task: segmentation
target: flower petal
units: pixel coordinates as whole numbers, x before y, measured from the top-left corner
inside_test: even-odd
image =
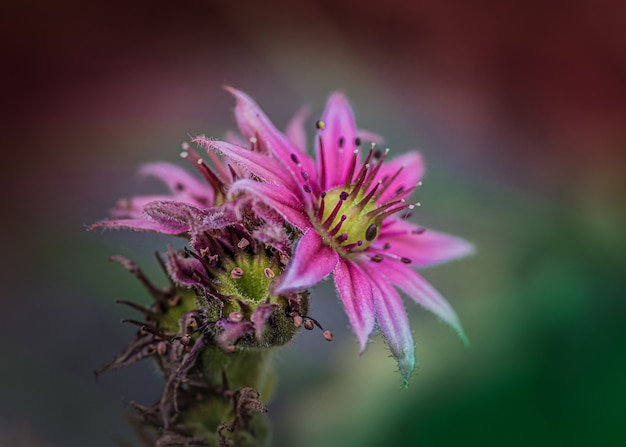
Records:
[[[331,273],[337,264],[338,259],[338,255],[335,250],[329,247],[324,244],[321,237],[313,228],[304,233],[297,245],[294,253],[275,291],[279,294],[292,291],[297,291],[307,289],[315,285]]]
[[[359,342],[361,352],[365,351],[369,336],[374,327],[375,317],[372,300],[372,293],[371,280],[355,263],[340,258],[334,272],[334,279],[337,290],[343,303],[353,329]]]
[[[322,117],[325,127],[319,134],[321,142],[316,141],[316,153],[319,164],[319,177],[322,178],[322,171],[325,171],[325,184],[320,186],[324,191],[344,183],[349,171],[353,156],[353,152],[356,148],[355,143],[357,132],[354,115],[346,98],[341,92],[335,92],[329,97]],[[323,160],[325,166],[321,165]],[[323,157],[321,153],[323,148]]]
[[[376,315],[376,320],[394,356],[398,362],[399,368],[402,375],[405,387],[407,387],[409,379],[415,367],[415,349],[409,321],[400,296],[380,272],[379,265],[371,263],[365,263],[361,266],[366,270],[371,279],[374,307]]]
[[[146,215],[154,221],[160,224],[164,227],[168,228],[176,234],[186,231],[194,224],[201,221],[206,213],[202,210],[191,205],[185,203],[173,201],[158,201],[147,204],[144,208]]]
[[[199,137],[193,140],[203,146],[208,150],[214,150],[238,165],[267,182],[282,185],[293,191],[300,189],[292,177],[282,164],[265,154],[257,152],[229,143],[221,141],[214,141]]]
[[[202,206],[211,206],[214,202],[214,191],[208,186],[193,175],[181,167],[167,162],[155,162],[144,164],[139,171],[139,175],[153,176],[163,181],[175,196],[176,200],[184,201]]]
[[[307,139],[304,124],[310,113],[310,107],[306,106],[302,106],[292,118],[287,125],[285,134],[293,146],[306,153],[307,147]]]
[[[378,265],[379,271],[393,284],[401,289],[416,302],[432,312],[455,329],[458,335],[465,344],[469,346],[469,341],[455,312],[449,303],[423,278],[415,271],[407,265],[390,260],[386,260]]]
[[[277,130],[270,120],[261,109],[249,96],[242,92],[230,87],[225,88],[236,97],[237,102],[235,110],[235,114],[238,125],[245,138],[249,139],[254,137],[258,139],[261,145],[262,149],[267,149],[287,170],[296,179],[300,179],[300,171],[304,170],[308,173],[312,181],[315,174],[315,163],[304,151],[292,144],[284,134]],[[301,166],[292,160],[295,154]]]
[[[140,231],[151,231],[164,234],[177,235],[183,233],[186,229],[179,230],[169,225],[164,225],[158,222],[145,219],[115,219],[113,220],[107,220],[93,224],[89,227],[89,231],[98,228],[125,229]]]
[[[173,196],[161,195],[147,195],[143,196],[136,196],[129,199],[119,199],[114,209],[110,210],[109,215],[113,218],[123,218],[140,219],[145,217],[144,208],[147,204],[156,201],[161,201],[172,200]]]
[[[292,225],[302,230],[309,229],[311,225],[309,220],[304,213],[302,201],[297,198],[292,192],[282,186],[259,182],[247,179],[242,179],[232,184],[229,190],[229,198],[232,198],[240,194],[245,193],[251,194],[270,207],[274,209],[288,222]]]
[[[376,176],[376,180],[387,178],[391,178],[398,173],[395,178],[378,198],[377,203],[381,204],[393,198],[395,199],[406,198],[422,178],[424,173],[424,164],[423,159],[420,153],[416,151],[411,151],[389,161],[385,160]],[[404,191],[404,193],[398,193],[399,188],[403,188],[399,191]]]
[[[458,237],[428,229],[424,229],[404,220],[396,219],[390,225],[383,228],[378,239],[372,246],[379,249],[388,244],[386,251],[395,255],[409,259],[414,267],[426,267],[446,262],[466,256],[474,252],[474,245]]]

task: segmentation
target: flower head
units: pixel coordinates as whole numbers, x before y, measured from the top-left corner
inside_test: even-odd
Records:
[[[424,168],[420,153],[413,151],[387,162],[388,150],[380,152],[373,143],[367,151],[362,149],[362,136],[368,134],[357,129],[352,111],[344,95],[336,92],[330,96],[321,120],[317,121],[316,158],[312,158],[306,152],[300,118],[291,125],[287,134],[279,132],[252,99],[242,92],[229,88],[237,100],[236,119],[243,136],[251,142],[252,150],[237,144],[200,138],[195,141],[216,152],[251,175],[229,185],[228,197],[256,197],[275,210],[291,225],[302,233],[290,262],[275,289],[276,294],[308,289],[332,273],[336,287],[363,352],[375,324],[380,328],[396,359],[406,384],[415,366],[414,343],[409,323],[397,288],[450,324],[462,339],[466,338],[457,316],[446,300],[412,268],[432,265],[465,256],[473,251],[472,245],[459,238],[420,227],[407,221],[408,214],[420,204],[406,201],[420,183]]]

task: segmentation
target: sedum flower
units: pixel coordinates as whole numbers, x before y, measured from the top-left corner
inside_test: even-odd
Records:
[[[230,185],[227,196],[232,199],[239,197],[256,197],[275,210],[292,226],[302,233],[287,268],[273,292],[280,294],[309,289],[332,273],[336,287],[358,340],[361,351],[365,350],[369,337],[376,325],[380,328],[398,364],[406,386],[415,364],[414,343],[409,323],[398,289],[451,325],[463,341],[467,340],[457,315],[444,298],[414,270],[465,256],[474,250],[471,244],[459,238],[417,226],[405,220],[413,209],[420,204],[406,201],[420,183],[424,169],[420,153],[412,151],[387,162],[388,149],[381,153],[373,143],[368,151],[361,150],[361,137],[366,133],[357,130],[352,110],[343,94],[335,93],[330,96],[321,120],[317,122],[317,139],[315,147],[315,159],[307,154],[301,115],[289,126],[287,134],[280,133],[252,99],[242,92],[229,88],[237,101],[235,112],[240,131],[251,144],[252,150],[236,143],[198,138],[194,140],[250,174]]]

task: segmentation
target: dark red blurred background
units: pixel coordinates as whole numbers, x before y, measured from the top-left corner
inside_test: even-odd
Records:
[[[623,246],[626,138],[626,3],[606,0],[501,2],[425,1],[193,1],[179,2],[11,2],[0,7],[0,44],[2,59],[0,138],[3,147],[2,182],[4,209],[1,232],[3,248],[2,348],[12,360],[0,367],[0,376],[8,385],[0,401],[0,439],[15,445],[85,445],[90,436],[109,436],[102,421],[121,400],[119,385],[92,385],[90,371],[106,360],[130,333],[108,328],[124,313],[109,303],[125,294],[126,283],[114,286],[121,272],[99,262],[115,250],[149,251],[159,248],[146,238],[139,247],[123,236],[85,234],[84,225],[101,218],[116,199],[141,188],[132,175],[141,162],[157,159],[176,161],[181,142],[200,132],[219,137],[233,125],[233,100],[220,87],[227,83],[250,93],[281,127],[300,104],[310,103],[318,114],[329,92],[341,88],[351,98],[360,124],[385,136],[388,144],[399,151],[419,146],[432,169],[435,186],[453,178],[460,186],[449,186],[451,196],[468,185],[454,230],[484,246],[491,242],[478,228],[499,228],[513,222],[528,230],[544,218],[525,208],[526,199],[558,210],[547,240],[559,231],[561,223],[576,223],[572,245],[594,233],[600,242],[598,262],[615,262],[623,257],[610,250]],[[75,422],[88,397],[93,399],[110,392],[98,413],[88,411]],[[497,217],[478,217],[469,223],[459,216],[477,214],[474,199]],[[493,208],[503,203],[508,207],[499,216]],[[486,191],[501,202],[482,198]],[[110,445],[107,438],[92,445]],[[110,432],[120,430],[117,419]]]

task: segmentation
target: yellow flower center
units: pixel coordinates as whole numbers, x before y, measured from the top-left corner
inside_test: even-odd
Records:
[[[361,251],[366,249],[378,236],[382,222],[374,211],[378,208],[374,199],[369,195],[364,194],[360,189],[357,193],[352,186],[345,187],[341,186],[330,190],[319,199],[318,210],[319,221],[322,228],[318,228],[328,245],[354,251]]]

